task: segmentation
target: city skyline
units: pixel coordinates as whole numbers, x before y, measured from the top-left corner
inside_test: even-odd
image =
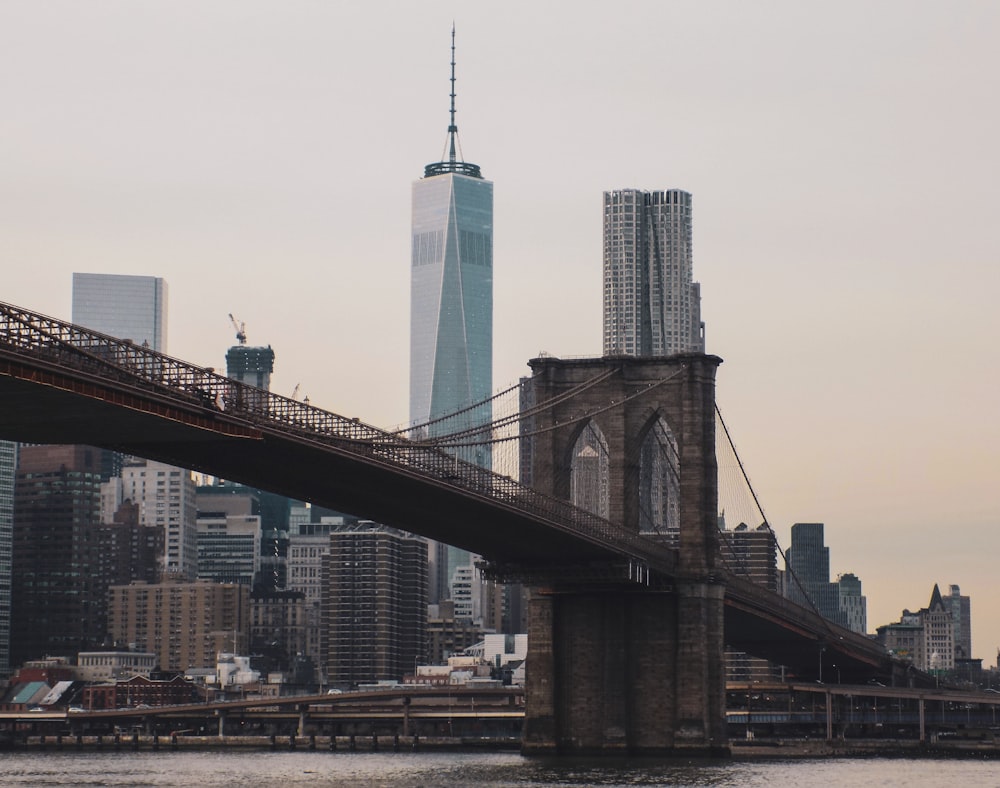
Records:
[[[972,598],[973,655],[991,664],[1000,641],[1000,603],[994,602],[991,556],[1000,544],[995,486],[1000,428],[990,410],[998,382],[997,245],[993,222],[1000,155],[994,150],[1000,112],[987,101],[1000,68],[1000,10],[985,2],[964,4],[962,13],[929,3],[843,4],[823,10],[780,1],[758,10],[734,2],[637,5],[617,12],[584,3],[571,14],[518,2],[499,10],[379,3],[361,10],[294,4],[294,15],[262,3],[222,3],[197,12],[160,2],[143,11],[112,1],[101,15],[68,3],[13,3],[0,12],[7,39],[0,95],[16,110],[4,118],[6,176],[1,185],[4,300],[61,318],[71,316],[71,273],[82,270],[161,276],[171,283],[170,353],[221,370],[232,336],[228,313],[245,318],[252,343],[272,346],[281,359],[271,390],[289,395],[295,386],[316,405],[384,427],[407,422],[409,174],[440,142],[440,106],[426,95],[446,67],[448,29],[455,18],[463,48],[459,113],[476,155],[503,184],[495,200],[495,385],[502,388],[525,373],[525,361],[543,351],[562,356],[598,356],[601,346],[601,194],[609,188],[683,186],[699,206],[694,237],[709,352],[723,357],[717,398],[769,519],[785,547],[792,522],[824,521],[833,575],[851,571],[864,580],[870,629],[923,602],[932,583],[957,584]]]

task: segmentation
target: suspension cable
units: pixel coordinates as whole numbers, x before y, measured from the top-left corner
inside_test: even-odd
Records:
[[[500,391],[488,398],[470,405],[458,410],[424,422],[412,424],[405,427],[401,427],[390,432],[399,435],[407,432],[411,432],[421,430],[438,423],[452,419],[463,414],[480,408],[508,394],[522,386],[522,381],[518,382],[504,390]]]
[[[444,436],[444,441],[436,437],[432,440],[416,441],[421,445],[429,445],[439,447],[449,447],[491,445],[547,433],[564,427],[568,424],[575,424],[606,412],[622,405],[673,379],[687,370],[687,365],[683,365],[670,375],[651,383],[619,400],[614,400],[593,410],[571,418],[566,421],[521,433],[475,441],[453,441],[447,439],[451,436]],[[520,414],[516,414],[504,420],[506,425],[518,421],[523,421],[540,412],[550,408],[554,404],[559,404],[564,397],[557,397]],[[478,434],[486,430],[466,430],[467,433]],[[463,433],[456,434],[464,437]]]
[[[810,595],[805,590],[789,562],[786,553],[782,548],[764,512],[754,489],[749,479],[732,439],[717,403],[715,403],[715,410],[726,437],[748,489],[768,531],[771,535],[778,551],[785,563],[787,571],[790,575],[810,608],[819,616],[832,634],[830,623],[820,611]]]
[[[468,446],[499,442],[491,439],[471,442],[458,442],[457,439],[475,435],[492,433],[496,429],[502,428],[535,415],[563,402],[598,384],[614,374],[616,370],[610,369],[542,403],[538,403],[523,411],[516,412],[484,424],[477,425],[453,432],[417,441],[431,445]],[[484,402],[442,417],[430,423],[441,422],[489,402]],[[514,389],[530,383],[533,378],[526,381],[522,381],[503,393],[508,393]]]

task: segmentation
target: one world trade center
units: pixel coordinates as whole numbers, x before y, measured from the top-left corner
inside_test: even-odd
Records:
[[[412,185],[412,219],[410,370],[410,419],[414,437],[431,438],[475,426],[488,424],[492,417],[490,405],[471,406],[487,401],[492,394],[493,236],[493,183],[483,178],[479,166],[462,160],[455,117],[455,49],[452,29],[450,117],[443,160],[426,165],[423,177]],[[491,447],[485,443],[459,447],[453,450],[461,459],[490,469]],[[444,582],[450,582],[453,566],[463,558],[450,549],[447,569],[438,568]],[[462,419],[441,419],[462,410]]]

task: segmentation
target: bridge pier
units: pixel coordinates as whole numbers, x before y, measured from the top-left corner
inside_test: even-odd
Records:
[[[722,626],[723,586],[691,582],[671,591],[629,589],[533,589],[529,607],[529,644],[523,748],[524,754],[599,754],[720,756],[728,754],[725,720]]]

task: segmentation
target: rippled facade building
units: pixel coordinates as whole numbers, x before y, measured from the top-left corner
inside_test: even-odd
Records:
[[[662,356],[686,352],[705,352],[704,326],[700,313],[700,285],[693,281],[692,195],[684,190],[648,191],[622,189],[603,193],[603,355]]]

